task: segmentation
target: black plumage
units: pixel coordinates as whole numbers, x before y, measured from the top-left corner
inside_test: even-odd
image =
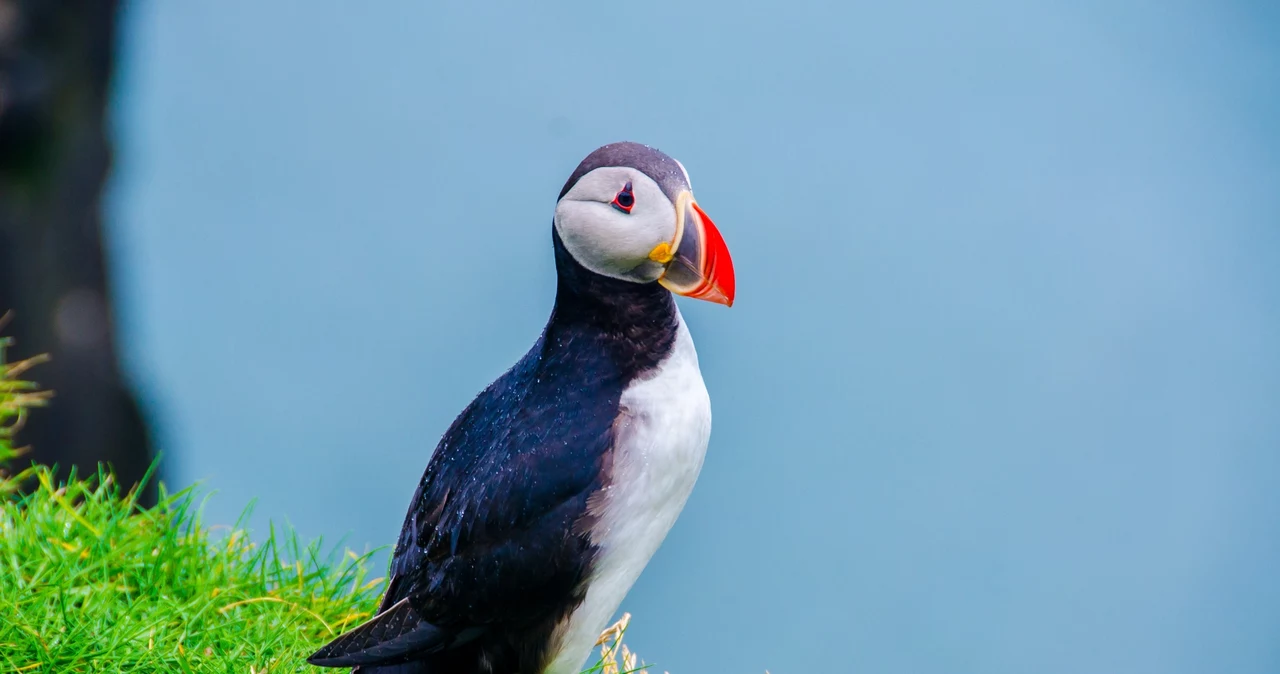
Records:
[[[541,337],[519,362],[476,397],[444,434],[415,493],[391,564],[392,579],[380,611],[392,610],[380,625],[364,626],[339,638],[310,658],[311,663],[335,666],[396,664],[416,659],[405,668],[360,667],[361,674],[392,672],[445,673],[539,671],[553,628],[581,602],[594,551],[587,534],[592,521],[587,502],[610,480],[610,452],[621,393],[633,379],[662,362],[675,340],[678,320],[672,295],[656,284],[638,284],[611,279],[585,269],[569,255],[553,230],[558,283],[555,307]]]

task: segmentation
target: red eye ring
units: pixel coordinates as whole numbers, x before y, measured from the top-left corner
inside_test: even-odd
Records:
[[[629,214],[634,206],[635,200],[632,184],[629,180],[620,191],[615,196],[610,205],[616,209],[624,213]]]

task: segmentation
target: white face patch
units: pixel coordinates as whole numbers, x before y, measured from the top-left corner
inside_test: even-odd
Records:
[[[617,279],[645,283],[655,281],[662,272],[662,266],[648,258],[649,253],[662,242],[669,242],[675,237],[676,209],[656,182],[640,171],[626,167],[602,167],[585,174],[557,204],[554,221],[556,229],[567,250],[578,262],[591,271]],[[634,202],[628,214],[610,204],[628,182],[631,183]]]

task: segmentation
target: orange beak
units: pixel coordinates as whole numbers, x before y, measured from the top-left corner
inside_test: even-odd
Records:
[[[677,223],[674,241],[670,244],[661,244],[649,257],[667,265],[658,282],[673,293],[729,306],[733,304],[735,289],[735,280],[732,260],[723,238],[712,221],[698,205],[690,192],[686,190],[679,195],[676,205]]]

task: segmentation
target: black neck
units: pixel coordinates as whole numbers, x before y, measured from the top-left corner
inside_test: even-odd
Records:
[[[678,325],[678,316],[674,300],[670,292],[657,283],[637,283],[610,278],[587,269],[572,257],[553,228],[553,239],[558,281],[555,305],[547,327],[546,337],[550,340],[569,338],[578,341],[583,339],[606,351],[621,369],[633,376],[658,364],[671,351]]]

